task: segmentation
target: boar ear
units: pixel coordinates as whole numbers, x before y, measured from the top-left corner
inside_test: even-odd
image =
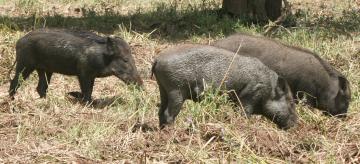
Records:
[[[113,54],[114,56],[114,48],[115,44],[112,38],[108,37],[107,36],[106,47],[107,45],[108,55],[112,56]]]
[[[282,90],[287,91],[288,90],[288,86],[287,82],[283,77],[279,76],[278,79],[278,85]]]
[[[343,92],[349,95],[351,94],[350,92],[350,88],[349,84],[350,85],[347,79],[343,76],[339,76],[338,79],[339,83],[339,87],[340,87],[342,91],[345,91]]]
[[[287,82],[283,77],[279,76],[278,78],[277,87],[275,90],[276,90],[276,97],[279,97],[279,99],[281,95],[282,96],[284,94],[288,93],[289,89],[288,83]]]

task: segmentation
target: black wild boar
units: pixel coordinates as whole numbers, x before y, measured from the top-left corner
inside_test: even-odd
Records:
[[[10,97],[13,97],[19,85],[18,81],[21,73],[23,79],[26,79],[35,69],[39,76],[39,82],[37,87],[37,91],[41,97],[45,97],[49,82],[53,73],[59,73],[67,75],[73,75],[77,76],[80,83],[81,94],[84,101],[90,101],[94,83],[95,77],[104,77],[114,75],[128,84],[133,83],[142,86],[142,81],[137,71],[133,57],[131,54],[129,45],[122,39],[118,38],[102,37],[90,32],[73,31],[69,30],[53,29],[41,29],[30,32],[16,42],[16,71],[15,76],[11,82],[9,92]]]
[[[162,52],[155,60],[152,69],[152,71],[155,76],[159,86],[161,101],[159,112],[160,127],[162,128],[167,124],[173,122],[180,111],[183,102],[187,99],[198,101],[199,95],[204,91],[204,81],[208,84],[214,87],[220,87],[221,90],[233,91],[229,95],[234,102],[238,103],[237,98],[238,96],[247,116],[254,114],[259,114],[263,115],[277,124],[280,128],[287,129],[293,126],[297,122],[297,117],[292,99],[292,95],[286,81],[280,77],[257,59],[248,57],[240,56],[226,50],[210,46],[186,44],[171,48]],[[222,86],[221,83],[226,73],[228,72]],[[235,57],[230,69],[229,67],[233,57]]]
[[[346,77],[332,67],[329,63],[322,59],[316,54],[308,50],[296,47],[285,45],[273,40],[262,37],[258,37],[244,34],[236,34],[211,44],[214,46],[223,48],[231,51],[236,52],[240,44],[242,44],[239,54],[258,58],[262,62],[287,80],[289,84],[294,97],[297,96],[302,99],[307,94],[307,102],[312,106],[324,111],[332,115],[346,116],[346,115],[351,97],[350,85]]]

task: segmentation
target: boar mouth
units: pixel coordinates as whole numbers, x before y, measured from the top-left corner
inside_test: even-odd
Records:
[[[129,85],[134,84],[138,86],[143,87],[143,82],[139,75],[134,76],[136,77],[132,77],[125,75],[123,75],[115,73],[115,76],[122,80],[125,84]]]
[[[275,122],[279,128],[283,130],[287,130],[295,126],[296,126],[297,120],[298,120],[297,116],[291,115],[287,117],[279,117],[275,118]]]

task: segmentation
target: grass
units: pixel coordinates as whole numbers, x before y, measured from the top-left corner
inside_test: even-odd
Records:
[[[150,68],[154,57],[162,50],[175,44],[188,43],[196,43],[207,44],[235,32],[245,32],[260,36],[264,31],[264,25],[252,24],[249,20],[229,17],[219,14],[220,0],[196,1],[172,1],[86,0],[68,1],[46,1],[12,0],[5,3],[0,1],[0,163],[39,163],[46,162],[59,163],[82,162],[103,163],[144,162],[157,163],[161,162],[244,163],[358,163],[360,158],[359,144],[360,138],[360,72],[360,39],[359,4],[353,0],[343,2],[338,0],[320,2],[292,0],[294,14],[284,24],[270,36],[285,43],[310,49],[316,52],[346,76],[351,83],[352,99],[348,117],[343,120],[324,116],[317,110],[300,104],[296,106],[299,117],[298,127],[285,131],[277,129],[275,125],[263,117],[257,116],[246,119],[241,112],[234,110],[232,105],[225,96],[220,96],[210,91],[205,93],[204,101],[196,103],[187,100],[174,125],[159,131],[157,114],[159,99],[159,92],[155,81],[150,78]],[[117,99],[112,105],[100,108],[82,105],[66,96],[67,92],[80,89],[76,78],[55,74],[49,87],[46,99],[40,99],[35,90],[38,81],[35,73],[21,86],[14,101],[10,101],[7,96],[9,84],[7,73],[15,59],[15,42],[32,28],[55,27],[80,29],[93,31],[102,35],[113,35],[121,37],[129,42],[139,71],[145,82],[145,91],[139,91],[113,77],[96,79],[93,95],[96,99]]]

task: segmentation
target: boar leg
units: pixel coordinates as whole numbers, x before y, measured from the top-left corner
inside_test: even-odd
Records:
[[[15,76],[11,82],[9,92],[10,97],[13,97],[15,95],[16,91],[19,87],[20,86],[19,83],[20,74],[21,72],[22,79],[25,80],[29,77],[29,75],[35,70],[32,68],[28,68],[23,65],[24,64],[18,63],[16,67],[16,71]]]
[[[168,124],[174,122],[175,118],[179,113],[181,108],[184,101],[184,99],[180,90],[173,90],[167,93],[168,97],[168,103],[167,107],[163,112],[159,114],[160,116],[160,120],[161,120],[165,123],[160,122],[160,127],[162,127],[165,125],[163,124]]]
[[[39,76],[39,80],[37,88],[37,91],[40,96],[40,98],[42,98],[46,97],[46,93],[48,86],[49,82],[50,84],[51,75],[52,77],[52,72],[46,72],[42,70],[37,70],[38,76]]]
[[[168,105],[168,97],[164,88],[160,85],[159,86],[160,96],[161,102],[158,114],[159,118],[160,126],[160,128],[163,128],[163,125],[166,124],[166,119],[164,115],[164,113]]]
[[[79,77],[80,88],[83,95],[83,100],[87,102],[90,102],[91,100],[91,96],[93,88],[95,78],[86,77],[82,76]]]

